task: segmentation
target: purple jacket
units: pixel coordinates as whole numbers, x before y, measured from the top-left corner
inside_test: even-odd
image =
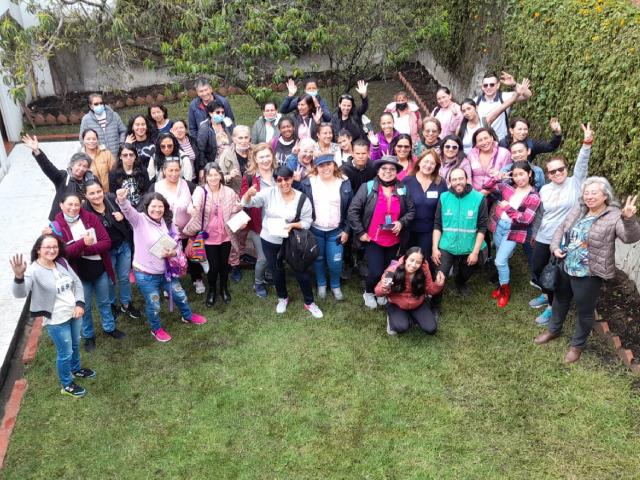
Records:
[[[381,131],[376,134],[378,141],[378,146],[371,145],[371,150],[370,157],[372,162],[379,160],[382,156],[387,155],[393,155],[393,152],[390,151],[390,142],[387,141],[382,131]],[[394,130],[392,141],[400,135],[398,131]]]

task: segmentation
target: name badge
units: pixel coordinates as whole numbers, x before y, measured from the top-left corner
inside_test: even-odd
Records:
[[[439,192],[437,191],[427,191],[426,193],[426,197],[430,199],[437,199],[439,195]]]

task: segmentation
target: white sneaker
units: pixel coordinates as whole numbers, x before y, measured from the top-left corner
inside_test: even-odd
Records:
[[[276,307],[276,313],[281,314],[286,312],[288,303],[288,298],[278,298],[278,303]]]
[[[317,289],[317,295],[319,299],[324,300],[326,299],[327,289],[327,287],[325,286],[318,286]]]
[[[206,288],[202,280],[196,280],[195,282],[194,280],[195,293],[197,294],[201,294],[205,293],[206,289]]]
[[[341,288],[337,287],[339,288],[333,288],[331,289],[336,301],[340,301],[344,300],[344,296],[341,290]]]
[[[379,296],[381,297],[376,297],[377,304],[381,306],[383,306],[387,304],[387,297],[385,296]]]
[[[319,307],[314,303],[312,303],[308,305],[304,303],[304,308],[311,313],[314,318],[318,318],[318,319],[323,317],[323,314]]]
[[[375,295],[373,293],[369,293],[365,292],[364,294],[363,292],[363,297],[365,304],[365,306],[371,309],[375,309],[377,306]]]
[[[393,336],[397,335],[397,332],[391,329],[389,320],[389,316],[387,314],[387,322],[386,331],[388,335]]]

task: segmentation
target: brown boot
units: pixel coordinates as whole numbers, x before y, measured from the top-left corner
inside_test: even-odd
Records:
[[[564,358],[564,363],[566,364],[570,364],[575,362],[579,360],[583,349],[579,347],[576,347],[572,346],[569,350]]]
[[[536,337],[535,336],[534,342],[536,345],[540,345],[545,344],[549,342],[554,339],[559,337],[559,334],[555,334],[550,332],[549,330],[545,330],[545,331]]]

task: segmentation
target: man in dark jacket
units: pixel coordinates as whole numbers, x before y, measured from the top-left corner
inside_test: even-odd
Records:
[[[369,157],[369,145],[367,141],[363,139],[359,139],[354,142],[352,158],[341,166],[342,173],[348,177],[354,192],[358,191],[361,185],[376,177],[376,171]]]
[[[204,78],[200,78],[196,80],[194,87],[198,96],[190,102],[188,110],[188,125],[189,133],[192,137],[197,138],[199,125],[205,120],[209,120],[209,116],[205,107],[213,100],[219,101],[224,107],[225,112],[225,116],[235,122],[233,112],[229,103],[225,97],[214,93],[209,81]]]

